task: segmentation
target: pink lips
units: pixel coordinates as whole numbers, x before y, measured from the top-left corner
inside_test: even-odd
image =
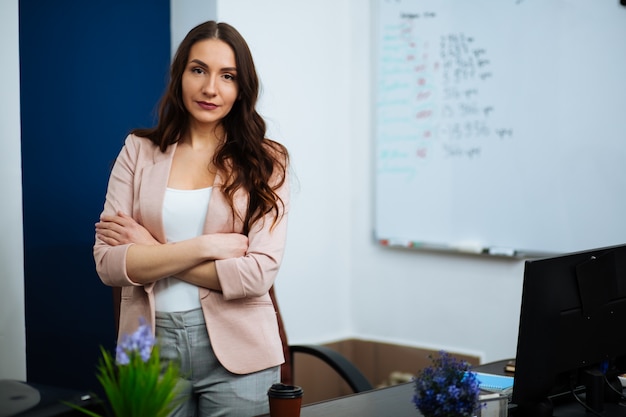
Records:
[[[197,103],[202,109],[209,110],[213,110],[217,108],[218,106],[212,103],[201,101],[197,102]]]

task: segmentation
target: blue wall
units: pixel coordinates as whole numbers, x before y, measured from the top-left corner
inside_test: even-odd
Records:
[[[166,84],[170,49],[170,19],[169,0],[104,0],[74,1],[20,0],[21,127],[22,138],[27,376],[29,382],[82,389],[96,389],[95,367],[99,357],[99,345],[114,348],[115,331],[111,288],[103,285],[95,272],[92,251],[95,224],[103,205],[109,171],[129,129],[154,124],[156,105]]]

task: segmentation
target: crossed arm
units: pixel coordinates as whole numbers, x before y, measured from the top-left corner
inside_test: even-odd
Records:
[[[126,270],[129,278],[139,284],[145,284],[157,281],[168,276],[175,276],[184,281],[216,291],[222,291],[214,261],[218,259],[224,259],[244,256],[248,249],[248,238],[244,235],[236,233],[224,233],[200,235],[194,238],[178,242],[162,244],[153,237],[150,232],[125,213],[119,212],[115,215],[102,215],[99,222],[95,226],[97,238],[109,245],[114,246],[126,244],[132,244],[128,249],[126,257]]]

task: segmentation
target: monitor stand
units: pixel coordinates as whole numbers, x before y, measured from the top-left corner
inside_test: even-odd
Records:
[[[584,372],[585,394],[585,402],[587,406],[598,413],[602,413],[604,409],[605,395],[604,397],[605,387],[605,377],[599,369],[590,369],[585,371]]]
[[[610,378],[606,377],[604,372],[598,369],[590,369],[585,371],[584,375],[585,389],[585,404],[597,413],[602,413],[607,404],[616,404],[625,399],[622,393],[622,385],[617,376]],[[607,386],[608,383],[611,387]]]

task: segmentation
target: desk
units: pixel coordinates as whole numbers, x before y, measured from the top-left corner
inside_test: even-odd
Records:
[[[414,390],[412,382],[397,385],[346,396],[303,406],[301,410],[301,417],[418,417],[423,415],[415,407],[412,401]],[[583,407],[570,398],[563,401],[555,402],[553,417],[587,417],[591,415],[585,412]],[[474,367],[475,371],[495,374],[512,375],[504,372],[504,367],[509,360],[505,360]],[[626,404],[605,404],[604,417],[626,417]],[[509,416],[516,416],[515,408],[509,408]],[[270,417],[268,414],[258,417]]]
[[[408,417],[418,417],[422,415],[412,401],[414,393],[414,386],[412,382],[401,384],[337,398],[303,406],[301,410],[301,417]],[[508,360],[504,360],[473,368],[477,371],[505,375],[504,367]]]
[[[320,402],[302,407],[301,413],[301,417],[366,417],[370,416],[385,417],[416,417],[422,415],[416,408],[412,400],[414,392],[414,384],[409,382],[389,387],[387,387],[326,401]]]

